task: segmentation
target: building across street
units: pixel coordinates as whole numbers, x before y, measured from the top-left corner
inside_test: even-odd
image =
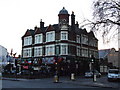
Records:
[[[99,68],[98,64],[99,60],[98,53],[98,40],[95,36],[93,32],[93,31],[88,32],[86,31],[88,30],[79,28],[79,26],[78,22],[75,21],[75,15],[73,11],[71,15],[67,11],[64,6],[63,9],[59,11],[58,16],[58,24],[48,25],[49,26],[44,26],[44,23],[41,19],[40,23],[40,27],[35,26],[35,28],[33,29],[28,29],[22,37],[22,53],[21,70],[31,70],[35,72],[39,72],[40,71],[45,67],[47,68],[48,72],[52,72],[52,73],[56,72],[56,70],[62,75],[66,75],[71,73],[80,74],[78,75],[82,74],[88,70],[92,68],[91,65],[91,56],[93,55],[95,59],[95,68],[97,69]],[[71,21],[71,24],[69,24],[70,22],[68,21]],[[71,20],[68,18],[71,17]]]

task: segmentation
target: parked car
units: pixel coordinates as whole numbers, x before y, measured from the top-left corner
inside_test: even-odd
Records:
[[[89,71],[85,72],[85,77],[93,77],[93,75],[96,75],[96,77],[101,77],[101,73],[100,73],[96,70],[92,71]]]
[[[107,77],[108,81],[120,81],[120,73],[119,69],[110,69],[109,68]]]

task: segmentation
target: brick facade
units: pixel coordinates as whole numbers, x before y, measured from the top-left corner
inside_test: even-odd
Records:
[[[58,17],[58,24],[51,25],[44,27],[44,21],[43,23],[41,19],[40,26],[41,27],[35,27],[34,30],[30,30],[32,29],[26,31],[25,35],[22,36],[22,59],[25,60],[30,60],[34,63],[35,60],[40,61],[38,60],[45,61],[42,59],[46,59],[46,61],[49,61],[51,58],[51,61],[55,61],[53,59],[57,58],[61,58],[64,60],[62,61],[65,65],[65,63],[69,63],[69,64],[73,63],[74,64],[75,62],[75,68],[77,63],[79,68],[80,68],[79,71],[81,70],[85,72],[85,71],[89,69],[90,57],[93,54],[97,61],[98,57],[98,41],[94,35],[94,34],[92,31],[88,32],[84,29],[79,28],[79,26],[78,21],[76,24],[75,21],[75,16],[73,12],[72,11],[71,18],[71,25],[69,25],[69,16],[70,16],[65,8],[64,8],[59,12]],[[25,37],[29,37],[27,36],[32,36],[32,39],[28,38],[26,41],[31,42],[28,40],[32,40],[32,44],[28,45],[24,45],[25,41]],[[35,44],[35,40],[37,40],[37,37],[39,42],[39,37],[42,37],[42,43],[39,43]],[[42,55],[35,56],[35,52],[36,54],[40,53],[40,50],[42,53]],[[37,48],[38,46],[38,51],[34,48],[36,47]],[[42,64],[45,64],[45,62],[42,62]],[[47,64],[51,64],[50,63],[47,63]],[[43,49],[41,49],[39,47],[40,47]],[[55,63],[51,63],[52,64],[54,64]],[[35,35],[38,35],[38,37],[37,36]],[[84,66],[83,68],[81,67]],[[39,36],[40,35],[42,36]],[[31,55],[28,55],[29,54]]]

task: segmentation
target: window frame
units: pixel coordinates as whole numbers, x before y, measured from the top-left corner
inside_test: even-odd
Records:
[[[32,43],[32,36],[26,36],[28,37],[24,37],[24,44],[23,45],[25,46],[33,44]]]
[[[56,41],[55,40],[55,31],[49,31],[51,32],[46,32],[46,42]]]
[[[60,33],[60,40],[68,40],[68,31],[61,31],[61,33]],[[64,35],[66,35],[64,36]],[[63,38],[64,37],[64,38]]]
[[[32,48],[23,48],[23,57],[32,57]]]
[[[61,44],[60,47],[60,55],[68,55],[68,44]],[[64,49],[66,53],[63,53]],[[65,46],[65,48],[62,47]]]
[[[43,34],[36,34],[35,37],[35,44],[43,43]]]
[[[45,48],[45,56],[55,55],[55,45],[46,45]]]
[[[39,47],[34,47],[34,57],[42,56],[43,54],[43,47],[41,46],[37,46]]]

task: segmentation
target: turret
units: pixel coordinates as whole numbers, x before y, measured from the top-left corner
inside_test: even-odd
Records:
[[[59,24],[69,24],[69,15],[67,10],[63,7],[62,11],[61,9],[58,15],[59,17]]]

